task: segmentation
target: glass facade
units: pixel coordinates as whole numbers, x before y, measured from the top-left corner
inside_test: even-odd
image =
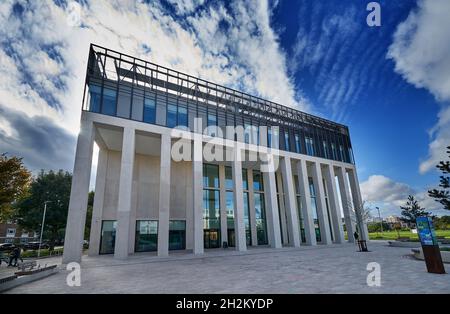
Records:
[[[315,155],[314,150],[314,143],[312,138],[311,137],[307,137],[305,138],[306,146],[306,150],[308,155],[313,156]]]
[[[297,175],[294,175],[294,181],[296,196],[296,202],[298,214],[299,226],[301,238],[302,243],[306,243],[306,236],[304,226],[304,220],[303,218],[301,208],[302,210],[301,195],[300,190],[299,179]]]
[[[154,220],[136,220],[135,244],[135,252],[144,252],[155,251],[157,250],[158,230],[158,221]]]
[[[295,143],[296,153],[301,153],[301,148],[300,139],[299,135],[295,134]]]
[[[244,205],[244,221],[246,237],[246,242],[248,246],[252,245],[251,235],[251,231],[249,205],[249,195],[248,174],[248,170],[246,169],[242,169],[243,184],[243,188],[244,192],[243,195],[244,201],[243,199]]]
[[[328,223],[329,228],[332,241],[334,241],[334,236],[333,232],[332,225],[329,202],[328,195],[328,193],[325,180],[323,178],[323,186],[325,199],[326,211],[327,211]]]
[[[264,245],[268,244],[267,226],[266,217],[264,195],[264,188],[263,177],[261,172],[257,170],[253,170],[253,179],[254,197],[255,215],[256,225],[256,229],[258,245]]]
[[[102,226],[100,244],[100,248],[99,253],[102,254],[110,254],[114,253],[116,235],[117,221],[113,220],[106,220],[102,221]]]
[[[204,240],[204,248],[217,248],[221,246],[220,223],[220,207],[219,172],[219,168],[217,165],[205,164],[203,166],[203,218]]]
[[[183,220],[170,220],[169,225],[169,250],[184,250],[186,247],[186,222]]]
[[[284,134],[284,138],[285,144],[284,142],[284,147],[286,151],[290,151],[290,141],[289,134],[290,133],[286,132]]]
[[[184,126],[194,130],[194,118],[202,118],[204,126],[240,126],[249,125],[252,130],[243,140],[247,142],[259,145],[259,130],[252,127],[267,126],[267,138],[267,146],[273,147],[275,141],[280,142],[281,148],[320,157],[333,159],[349,163],[353,161],[349,132],[346,126],[308,114],[255,97],[195,78],[180,73],[136,58],[91,44],[86,80],[88,89],[83,100],[83,110],[121,117],[169,127]],[[329,153],[322,144],[325,141],[329,147],[334,146],[334,152]],[[210,135],[217,136],[221,134],[210,129]],[[275,127],[280,130],[275,135]],[[106,73],[108,68],[113,73]],[[306,148],[301,148],[304,142]]]
[[[310,176],[309,179],[309,186],[311,198],[311,205],[312,213],[314,224],[315,229],[316,239],[317,242],[321,242],[321,235],[320,228],[317,211],[317,206],[315,189],[314,185],[313,180]]]

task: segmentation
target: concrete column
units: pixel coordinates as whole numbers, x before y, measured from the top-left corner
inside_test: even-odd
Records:
[[[339,167],[337,171],[340,192],[345,223],[348,237],[348,241],[354,243],[354,239],[353,234],[355,230],[353,220],[352,222],[351,203],[350,196],[348,179],[344,167]]]
[[[169,229],[170,207],[170,189],[171,181],[170,183],[171,173],[171,138],[170,134],[161,134],[161,141],[160,164],[160,178],[159,201],[159,209],[158,232],[158,256],[168,256],[169,242]]]
[[[219,165],[219,175],[220,197],[220,201],[219,199],[220,207],[220,212],[221,234],[221,238],[222,242],[228,242],[228,236],[227,229],[228,231],[227,220],[226,194],[227,193],[226,188],[225,167],[224,165]]]
[[[289,157],[284,157],[281,161],[281,169],[283,180],[283,188],[285,204],[285,208],[287,215],[287,224],[289,231],[289,244],[295,247],[300,247],[300,237],[298,219],[297,209],[296,202],[296,198],[292,173],[291,161]]]
[[[282,177],[280,172],[276,172],[275,175],[276,180],[278,188],[277,191],[277,198],[279,210],[280,226],[280,228],[282,236],[282,241],[283,245],[288,245],[289,241],[289,235],[287,226],[286,215],[286,210],[284,202],[284,190]]]
[[[319,222],[320,229],[322,242],[324,244],[331,244],[332,242],[329,223],[327,210],[326,209],[326,204],[324,188],[322,175],[320,163],[314,162],[312,168],[312,176],[316,194],[317,214]]]
[[[357,176],[356,170],[353,169],[348,172],[351,191],[354,208],[358,223],[359,232],[362,240],[369,240],[367,225],[363,220],[363,216],[361,211],[363,210],[363,206],[362,199]]]
[[[232,171],[234,194],[234,224],[235,232],[236,250],[241,251],[246,251],[246,239],[244,219],[244,211],[243,186],[241,158],[241,149],[238,144],[234,151],[234,156],[232,164]]]
[[[251,236],[251,240],[252,246],[257,246],[257,241],[256,222],[256,218],[255,203],[254,198],[253,177],[253,169],[248,169],[247,172],[248,177],[249,201],[249,215]]]
[[[102,222],[102,217],[104,198],[106,182],[106,177],[108,157],[108,151],[104,148],[100,148],[98,158],[96,179],[94,199],[93,208],[92,218],[90,231],[89,248],[88,254],[91,256],[98,255],[100,243]]]
[[[125,127],[123,133],[120,176],[118,198],[117,221],[117,225],[115,247],[114,258],[124,259],[128,257],[129,247],[130,221],[132,196],[133,171],[135,155],[135,130],[132,128]]]
[[[275,172],[274,170],[270,170],[262,173],[263,175],[265,195],[266,212],[268,232],[269,243],[271,247],[278,248],[282,248],[281,237],[281,233],[279,221],[279,213],[277,201],[277,197]],[[268,159],[272,159],[273,164],[273,155]]]
[[[77,141],[77,147],[76,151],[72,181],[65,236],[63,260],[61,261],[65,264],[72,262],[81,262],[82,249],[86,216],[92,161],[94,134],[95,132],[93,122],[87,119],[82,115],[80,130]]]
[[[202,142],[202,138],[201,134],[194,134],[193,149],[193,154],[194,158],[192,163],[193,167],[193,215],[194,237],[193,250],[194,254],[204,254],[203,222],[203,165],[202,160],[203,156],[202,153],[203,149]]]
[[[341,214],[338,199],[336,186],[334,169],[332,165],[327,165],[324,171],[324,176],[327,187],[329,205],[330,207],[330,214],[332,217],[333,231],[336,244],[337,243],[344,243],[345,239],[343,230]]]
[[[317,244],[314,224],[311,205],[311,197],[309,187],[308,174],[307,170],[306,161],[302,159],[297,164],[297,169],[301,199],[302,206],[301,211],[302,216],[304,225],[306,242],[307,245],[315,245]]]

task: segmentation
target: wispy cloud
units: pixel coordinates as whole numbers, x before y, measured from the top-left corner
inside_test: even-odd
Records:
[[[372,175],[365,181],[360,183],[360,186],[363,199],[370,203],[374,203],[374,206],[379,206],[383,216],[393,215],[400,215],[400,206],[403,206],[406,202],[408,196],[413,195],[426,210],[431,211],[435,214],[445,214],[445,210],[433,199],[429,197],[426,191],[417,190],[405,183],[397,182],[390,178],[382,175]]]
[[[406,20],[399,25],[394,35],[393,42],[389,49],[388,57],[395,61],[395,70],[402,75],[404,79],[418,88],[425,88],[432,93],[441,104],[441,109],[438,115],[438,123],[429,131],[430,136],[429,151],[427,158],[420,163],[419,170],[424,173],[434,168],[439,161],[446,159],[446,146],[450,145],[450,42],[449,38],[450,20],[448,16],[450,9],[450,2],[445,0],[420,0],[417,8],[411,12]]]
[[[231,1],[226,6],[220,3],[206,3],[200,0],[184,0],[170,3],[135,1],[108,1],[104,0],[76,2],[49,1],[19,1],[7,0],[0,2],[0,105],[8,122],[1,125],[0,150],[10,149],[13,142],[15,152],[25,154],[29,143],[18,136],[13,140],[13,135],[21,132],[18,116],[34,121],[46,121],[54,128],[59,128],[58,134],[74,138],[78,130],[83,85],[89,44],[92,42],[118,50],[210,80],[262,96],[289,106],[307,110],[307,104],[300,91],[296,90],[287,72],[285,55],[279,46],[278,39],[270,25],[270,9],[267,1],[257,1],[247,2]],[[50,151],[38,150],[35,156],[28,154],[25,162],[36,166],[44,160],[59,160],[54,163],[42,163],[42,168],[58,165],[67,169],[71,169],[71,162],[54,154]],[[35,143],[45,142],[45,133],[35,136]]]

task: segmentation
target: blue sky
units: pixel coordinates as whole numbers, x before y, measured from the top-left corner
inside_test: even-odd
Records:
[[[0,151],[23,156],[26,164],[31,170],[63,168],[72,171],[76,135],[78,131],[82,91],[89,43],[93,42],[229,86],[348,125],[350,129],[363,197],[372,204],[381,206],[383,215],[399,214],[399,207],[409,194],[414,194],[425,207],[441,214],[438,204],[426,196],[426,190],[438,184],[438,175],[433,166],[445,156],[445,146],[450,145],[450,42],[448,34],[450,27],[450,2],[445,0],[399,0],[379,1],[381,8],[381,27],[370,27],[366,24],[367,0],[237,1],[186,0],[152,1],[19,1],[7,0],[0,3]]]

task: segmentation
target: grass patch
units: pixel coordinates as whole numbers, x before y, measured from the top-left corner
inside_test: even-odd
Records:
[[[382,235],[381,232],[377,232],[369,233],[369,238],[373,240],[396,240],[399,236],[402,238],[408,238],[413,241],[419,241],[419,239],[418,234],[415,234],[408,230],[409,231],[384,231]],[[436,230],[436,236],[439,237],[445,237],[446,239],[450,239],[450,230]]]

